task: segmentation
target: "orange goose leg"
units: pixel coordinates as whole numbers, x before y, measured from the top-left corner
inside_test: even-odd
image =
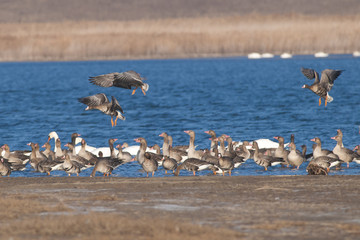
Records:
[[[112,128],[114,125],[113,116],[112,118],[111,116],[111,120]]]
[[[321,97],[319,97],[319,107],[321,104]]]
[[[144,95],[146,95],[146,93],[142,87],[141,89]]]
[[[231,170],[229,170],[229,176],[231,176]]]
[[[195,176],[195,171],[193,171],[193,175]]]
[[[114,126],[118,126],[117,125],[118,116],[116,116],[114,124]]]
[[[132,91],[132,95],[134,95],[138,87],[137,87]]]
[[[325,108],[327,105],[327,96],[326,94],[325,103]]]

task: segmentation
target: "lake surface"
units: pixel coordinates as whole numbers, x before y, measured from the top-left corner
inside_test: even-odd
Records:
[[[271,139],[278,135],[283,136],[286,142],[290,142],[290,135],[294,133],[297,149],[304,143],[311,152],[311,138],[321,137],[323,147],[332,150],[336,143],[331,137],[336,135],[336,129],[342,129],[344,136],[343,140],[345,147],[353,149],[355,145],[360,144],[359,126],[360,122],[359,99],[360,87],[360,59],[347,55],[334,55],[327,58],[315,58],[311,56],[296,56],[291,59],[248,59],[244,57],[232,58],[166,60],[98,61],[74,62],[50,62],[0,63],[1,88],[0,143],[9,145],[11,150],[29,149],[28,142],[46,143],[49,132],[56,131],[64,144],[70,140],[70,135],[74,132],[79,132],[89,145],[97,147],[108,146],[108,138],[118,138],[117,143],[127,142],[131,145],[136,145],[133,138],[144,137],[150,146],[156,143],[161,146],[163,138],[157,136],[164,131],[173,136],[174,145],[188,144],[189,137],[183,130],[194,130],[196,134],[195,144],[200,148],[206,148],[210,146],[209,136],[203,132],[212,128],[219,135],[226,133],[236,141],[263,139]],[[318,105],[318,97],[307,89],[302,89],[302,84],[312,84],[300,71],[300,67],[313,68],[319,72],[326,68],[346,70],[337,80],[330,94],[335,100],[326,107]],[[113,72],[121,72],[133,69],[143,75],[150,87],[145,97],[139,89],[133,96],[130,90],[117,88],[103,88],[89,83],[88,77]],[[110,117],[96,110],[84,111],[86,106],[78,102],[78,98],[103,92],[108,96],[115,96],[125,111],[126,121],[119,120],[117,127],[111,127]],[[296,171],[278,167],[272,167],[266,172],[252,160],[248,161],[234,171],[233,175],[304,175],[307,162]],[[113,172],[114,176],[141,177],[147,175],[141,171],[141,166],[134,162],[123,165]],[[330,172],[330,174],[360,174],[360,166],[351,162],[350,168]],[[13,172],[10,176],[46,176],[42,173],[34,173],[30,167],[25,172]],[[54,171],[51,175],[66,176],[63,171]],[[80,176],[89,176],[92,168],[82,172]],[[155,176],[165,176],[161,166]],[[191,175],[183,169],[181,175]],[[202,171],[199,175],[206,175],[211,172]]]

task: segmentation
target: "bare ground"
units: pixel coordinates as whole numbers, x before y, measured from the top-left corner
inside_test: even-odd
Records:
[[[85,178],[73,177],[65,178],[55,177],[33,178],[0,178],[1,199],[0,224],[0,238],[27,239],[121,239],[281,239],[356,239],[360,233],[360,215],[359,194],[360,176],[265,176],[209,177],[139,178]]]

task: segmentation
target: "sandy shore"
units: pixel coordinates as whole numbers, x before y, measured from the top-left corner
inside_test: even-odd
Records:
[[[1,203],[0,220],[0,239],[65,239],[221,239],[237,239],[241,238],[252,239],[354,239],[360,235],[360,210],[359,197],[360,176],[248,176],[226,177],[215,176],[211,177],[140,178],[86,178],[76,177],[0,178]]]

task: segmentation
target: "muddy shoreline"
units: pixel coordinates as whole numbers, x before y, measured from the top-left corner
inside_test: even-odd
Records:
[[[239,238],[252,239],[300,239],[310,238],[323,239],[355,239],[360,233],[360,206],[359,202],[360,190],[360,176],[239,176],[233,177],[205,176],[197,177],[157,178],[55,177],[29,178],[0,178],[1,203],[0,238],[42,239],[46,238],[57,239],[199,239]]]

